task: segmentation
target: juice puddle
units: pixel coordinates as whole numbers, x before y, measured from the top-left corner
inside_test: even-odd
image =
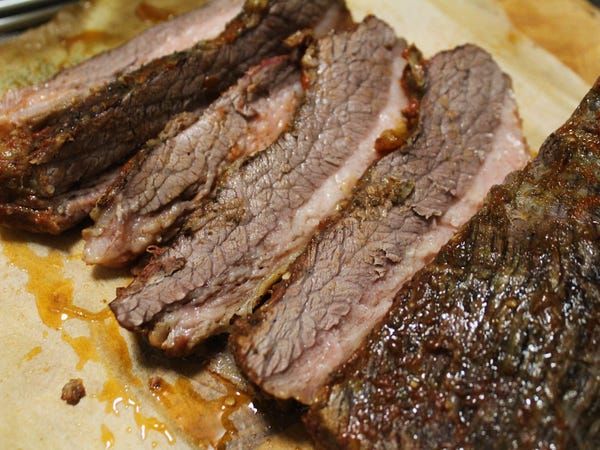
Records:
[[[71,36],[64,38],[63,43],[68,47],[69,47],[78,43],[81,43],[85,45],[100,44],[105,44],[106,42],[110,42],[113,37],[112,35],[106,32],[98,30],[88,30],[81,33]]]
[[[106,412],[114,414],[119,417],[122,410],[133,409],[133,417],[138,428],[141,440],[145,440],[151,430],[163,435],[169,444],[175,443],[175,438],[168,428],[166,424],[155,418],[144,415],[141,411],[141,405],[131,393],[131,388],[127,385],[122,384],[118,379],[111,378],[105,382],[102,390],[97,397],[99,401],[106,403]]]
[[[74,283],[64,275],[64,260],[67,256],[56,250],[49,248],[47,256],[40,256],[32,250],[27,242],[4,240],[2,244],[4,253],[12,265],[26,272],[28,276],[26,290],[34,296],[39,317],[43,324],[50,328],[61,331],[62,340],[70,346],[79,358],[75,370],[81,370],[90,361],[102,363],[110,377],[97,397],[102,402],[107,402],[107,411],[119,415],[119,407],[122,403],[125,408],[133,407],[133,417],[142,439],[151,431],[155,431],[163,435],[170,444],[175,443],[175,438],[165,424],[153,417],[146,416],[142,413],[140,404],[130,392],[130,386],[141,386],[141,382],[133,374],[132,365],[127,346],[109,309],[105,308],[98,312],[93,312],[73,304]],[[63,330],[63,322],[72,319],[86,322],[91,332],[91,337],[84,336],[74,337]],[[114,444],[114,437],[108,439],[110,431],[101,427],[102,439],[107,449]],[[43,349],[36,347],[25,356],[25,360],[30,360]],[[127,379],[126,383],[112,376],[114,366],[120,377]],[[103,349],[105,358],[100,358],[98,348]]]
[[[26,243],[4,241],[3,246],[4,252],[11,264],[27,273],[28,279],[26,286],[27,291],[34,295],[39,316],[45,325],[56,330],[61,330],[63,321],[70,319],[79,319],[87,321],[96,321],[103,320],[111,315],[109,310],[105,308],[98,312],[92,312],[73,304],[73,282],[64,276],[64,263],[62,253],[50,249],[47,256],[39,256]]]
[[[243,407],[248,407],[252,400],[245,394],[239,391],[230,382],[219,377],[218,382],[227,388],[227,394],[215,400],[206,400],[195,390],[192,383],[188,378],[180,377],[172,384],[159,377],[152,377],[149,381],[149,386],[153,395],[165,409],[169,415],[185,433],[194,444],[200,446],[211,446],[215,448],[225,448],[226,445],[238,431],[230,419],[231,414]]]
[[[68,334],[63,332],[62,335],[62,339],[71,346],[77,355],[79,360],[76,366],[76,370],[82,370],[86,363],[90,361],[101,362],[94,343],[89,337],[85,336],[73,337]]]
[[[133,408],[133,417],[138,429],[141,440],[145,440],[149,432],[153,431],[162,435],[170,445],[175,443],[175,437],[166,424],[154,417],[143,415],[140,403],[133,394],[132,387],[142,388],[142,382],[133,374],[132,363],[127,345],[120,333],[115,319],[112,317],[101,324],[92,324],[91,331],[94,342],[100,343],[104,358],[103,361],[108,373],[117,372],[121,379],[112,376],[105,383],[102,390],[97,397],[99,401],[106,403],[105,409],[107,413],[112,413],[119,417],[122,409]]]

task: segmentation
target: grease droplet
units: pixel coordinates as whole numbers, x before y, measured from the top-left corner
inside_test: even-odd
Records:
[[[104,444],[104,448],[108,450],[114,446],[115,440],[113,433],[111,431],[106,425],[102,424],[101,427],[101,439]]]

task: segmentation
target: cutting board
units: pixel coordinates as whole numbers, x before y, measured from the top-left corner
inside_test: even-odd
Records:
[[[218,341],[184,361],[170,361],[149,350],[129,334],[121,331],[107,309],[116,287],[126,285],[129,276],[123,272],[93,269],[81,263],[82,246],[79,229],[57,238],[42,237],[0,229],[0,449],[156,448],[178,449],[214,447],[225,448],[313,448],[292,410],[282,413],[254,397]],[[361,0],[348,2],[356,20],[373,13],[388,21],[400,35],[415,43],[428,55],[469,41],[488,49],[512,78],[528,141],[533,149],[570,114],[600,71],[600,14],[583,0]],[[60,69],[120,43],[154,23],[201,4],[200,0],[155,0],[151,2],[98,0],[68,9],[48,25],[0,45],[0,90],[41,81]],[[82,378],[87,394],[77,406],[69,406],[60,399],[62,386],[71,378]]]

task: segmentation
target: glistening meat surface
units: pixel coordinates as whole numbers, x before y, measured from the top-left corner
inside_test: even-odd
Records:
[[[303,61],[305,68],[304,78],[308,84],[305,101],[297,114],[293,128],[282,136],[268,149],[247,160],[236,170],[230,170],[217,186],[215,194],[191,217],[179,238],[151,262],[128,288],[119,291],[111,306],[121,324],[127,328],[148,333],[150,343],[174,354],[187,352],[206,337],[226,329],[235,316],[248,314],[259,298],[304,247],[316,229],[320,221],[334,212],[338,203],[348,196],[354,183],[378,156],[373,143],[385,129],[397,127],[403,120],[402,110],[408,103],[399,83],[406,63],[401,54],[406,44],[397,38],[389,27],[375,18],[369,18],[354,31],[326,37],[308,49]]]
[[[277,288],[268,303],[239,327],[232,337],[238,362],[254,382],[267,392],[279,398],[292,398],[311,404],[316,393],[335,369],[349,358],[391,306],[393,298],[401,286],[431,259],[456,230],[476,212],[490,187],[501,182],[508,173],[523,166],[528,160],[509,80],[486,52],[470,44],[435,56],[427,65],[425,93],[421,103],[418,129],[409,143],[379,161],[365,176],[345,210],[313,239],[305,251],[291,267],[289,280]]]
[[[261,150],[273,143],[280,134],[290,126],[302,96],[299,67],[296,60],[290,57],[277,57],[265,61],[251,70],[207,109],[199,114],[188,114],[173,121],[165,137],[142,151],[125,166],[119,179],[91,215],[96,221],[95,226],[83,232],[86,243],[84,255],[85,262],[113,266],[123,265],[147,249],[149,245],[159,243],[168,236],[187,213],[197,208],[201,200],[211,192],[218,174],[234,160]]]
[[[0,181],[3,201],[9,203],[28,195],[48,198],[66,192],[83,180],[88,180],[123,160],[150,138],[155,137],[175,114],[185,111],[192,111],[207,105],[232,84],[252,66],[269,56],[290,52],[283,40],[297,30],[314,27],[324,34],[327,27],[346,23],[348,13],[338,0],[318,0],[307,3],[299,0],[272,0],[263,2],[247,1],[243,10],[217,37],[199,42],[189,49],[158,58],[130,72],[119,74],[115,79],[66,105],[53,109],[42,116],[37,115],[29,121],[7,119],[1,128],[0,147]]]
[[[505,184],[492,188],[481,211],[443,248],[433,262],[415,276],[395,298],[393,308],[356,356],[321,394],[319,402],[311,408],[307,423],[321,444],[333,448],[379,449],[398,448],[527,448],[586,449],[597,448],[600,441],[600,249],[600,79],[569,121],[546,140],[538,157],[523,170],[510,175]]]

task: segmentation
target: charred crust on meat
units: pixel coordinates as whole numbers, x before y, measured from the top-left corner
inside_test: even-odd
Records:
[[[153,376],[148,379],[148,385],[149,389],[153,392],[159,392],[163,389],[165,385],[165,381],[162,377],[158,376]]]
[[[302,53],[307,48],[314,43],[316,39],[315,39],[313,31],[310,29],[306,29],[302,30],[299,30],[294,33],[288,37],[284,41],[284,45],[291,49],[295,50],[297,54],[298,53]]]
[[[419,49],[413,44],[404,49],[402,55],[407,62],[402,77],[399,82],[408,100],[408,106],[401,110],[405,121],[399,123],[397,127],[392,129],[386,130],[378,137],[375,143],[375,150],[384,155],[396,150],[404,148],[411,137],[416,135],[418,124],[420,102],[426,90],[426,71],[427,63],[423,57]]]
[[[595,448],[600,437],[597,421],[600,410],[600,388],[597,382],[600,300],[600,119],[597,106],[600,98],[600,78],[565,125],[546,140],[538,156],[522,170],[509,175],[504,184],[491,189],[482,208],[438,254],[432,263],[419,272],[398,292],[392,309],[370,336],[367,342],[332,379],[304,420],[314,436],[327,447],[386,448],[390,445],[405,448]]]
[[[396,128],[386,130],[375,140],[375,150],[379,153],[383,155],[387,154],[398,149],[402,149],[406,143],[410,134],[406,122],[402,121]]]
[[[291,52],[281,41],[294,30],[316,25],[324,13],[332,8],[339,8],[339,20],[347,18],[347,12],[337,0],[316,1],[308,14],[301,14],[306,8],[300,3],[285,4],[281,1],[248,0],[237,17],[224,24],[224,30],[215,38],[200,42],[186,50],[163,56],[125,73],[115,72],[105,84],[94,86],[69,101],[69,105],[49,108],[36,115],[27,115],[10,130],[0,130],[2,142],[12,150],[0,156],[0,176],[3,200],[7,203],[31,193],[50,199],[75,188],[82,178],[91,177],[122,164],[147,141],[158,134],[170,118],[175,114],[207,105],[232,84],[252,65],[267,57]],[[172,94],[161,99],[159,105],[155,101],[162,87],[179,79],[187,81],[185,90],[174,86]],[[43,228],[46,218],[36,219],[33,211],[29,221],[20,227]],[[78,220],[58,223],[62,227],[72,227]],[[23,210],[20,215],[27,221],[27,211]],[[18,221],[8,221],[11,225],[19,227]],[[254,53],[247,50],[250,45],[255,45]],[[196,74],[200,70],[205,76]],[[107,202],[105,197],[100,204]]]
[[[352,198],[351,202],[353,210],[357,213],[364,214],[365,218],[372,216],[373,212],[379,210],[381,206],[387,202],[395,206],[403,203],[413,192],[415,186],[413,180],[400,180],[392,176],[384,178],[380,181],[370,184],[364,189],[359,192]]]
[[[402,112],[407,121],[407,128],[411,131],[415,131],[418,125],[418,121],[420,106],[420,102],[427,88],[427,63],[419,49],[416,46],[412,45],[405,49],[403,55],[408,63],[405,69],[401,80],[400,81],[402,87],[409,100],[408,105]]]

